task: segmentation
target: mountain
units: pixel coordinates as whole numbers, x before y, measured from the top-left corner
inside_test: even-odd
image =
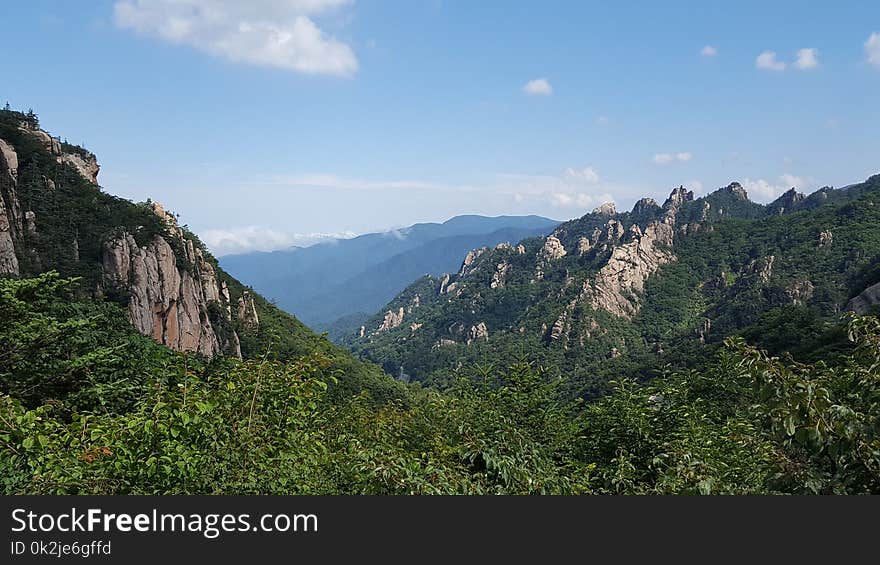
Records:
[[[806,197],[791,191],[767,207],[749,202],[741,186],[733,184],[701,199],[679,187],[662,206],[646,198],[625,214],[607,204],[544,235],[470,250],[454,275],[422,276],[348,339],[361,356],[378,361],[401,380],[417,379],[434,387],[402,383],[315,334],[220,268],[198,239],[157,203],[134,204],[105,193],[98,185],[96,156],[52,137],[39,127],[36,115],[0,110],[0,490],[5,494],[311,494],[880,494],[880,377],[880,320],[873,316],[842,316],[844,310],[876,313],[880,297],[880,176],[842,190],[824,189]],[[464,233],[428,241],[386,258],[427,251],[444,239],[468,236],[478,218],[456,219]]]
[[[0,276],[28,279],[53,270],[63,277],[76,277],[73,298],[85,304],[105,302],[121,309],[134,330],[171,350],[207,357],[253,358],[271,347],[276,355],[285,358],[321,352],[353,374],[352,378],[382,379],[381,370],[355,360],[225,272],[193,233],[178,224],[177,218],[154,201],[136,204],[104,192],[98,184],[99,167],[96,156],[83,148],[65,143],[40,128],[36,115],[0,109]]]
[[[807,359],[832,346],[825,333],[847,308],[867,313],[880,297],[880,198],[880,175],[840,190],[825,187],[806,197],[792,189],[767,206],[751,202],[742,186],[736,182],[700,198],[678,187],[661,206],[650,198],[638,201],[631,211],[619,213],[609,203],[582,217],[559,225],[549,236],[524,239],[520,244],[478,248],[467,253],[455,274],[421,277],[366,322],[364,330],[344,340],[362,357],[382,364],[390,374],[442,386],[456,369],[476,364],[503,364],[526,355],[564,376],[572,391],[590,399],[608,390],[609,382],[623,373],[644,378],[661,373],[666,366],[692,368],[708,362],[726,337],[739,334],[773,353],[789,352]]]
[[[369,234],[350,239],[318,244],[308,247],[275,252],[225,256],[219,259],[223,267],[273,300],[281,308],[294,314],[306,323],[321,330],[329,330],[331,338],[337,338],[354,329],[416,278],[426,274],[437,275],[455,268],[463,254],[474,247],[501,243],[549,233],[559,222],[536,216],[514,217],[507,216],[493,217],[466,215],[453,218],[443,223],[424,223],[389,232]]]

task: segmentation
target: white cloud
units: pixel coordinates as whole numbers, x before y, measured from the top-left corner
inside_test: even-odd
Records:
[[[819,67],[818,50],[814,48],[804,48],[797,51],[797,58],[795,63],[795,67],[801,70],[807,70],[814,69]]]
[[[190,46],[201,51],[236,62],[313,74],[324,74],[349,77],[358,70],[357,58],[349,45],[327,35],[311,18],[347,4],[352,0],[171,0],[118,0],[114,7],[115,22],[118,27],[161,39],[170,43]]]
[[[691,180],[691,181],[684,183],[686,187],[698,194],[703,193],[704,187],[703,183],[698,180]]]
[[[779,176],[775,182],[771,182],[764,179],[758,179],[754,180],[747,178],[742,182],[742,185],[753,199],[760,202],[769,202],[775,199],[791,188],[797,188],[802,191],[812,187],[812,182],[798,176],[787,173]]]
[[[417,180],[368,180],[341,176],[333,174],[298,174],[275,176],[269,177],[264,184],[268,184],[295,187],[308,187],[334,189],[365,190],[400,189],[432,190],[437,189],[445,190],[453,187],[447,185]]]
[[[546,78],[541,78],[539,79],[531,80],[524,85],[523,90],[526,94],[533,96],[547,96],[552,95],[553,91],[552,87]]]
[[[569,168],[565,170],[564,177],[575,182],[583,182],[589,184],[597,184],[600,180],[599,175],[593,167],[585,167],[587,168],[579,169]]]
[[[671,163],[675,161],[684,162],[690,161],[693,157],[692,153],[688,152],[679,152],[677,153],[660,153],[653,156],[652,160],[655,164],[664,165]]]
[[[554,208],[586,211],[602,203],[616,200],[609,192],[614,188],[604,183],[595,168],[591,167],[567,168],[558,175],[532,175],[512,174],[498,175],[495,190],[509,193],[516,204],[527,204],[532,207],[549,204]]]
[[[765,51],[756,58],[756,66],[758,69],[775,71],[784,71],[786,67],[785,63],[777,60],[775,51]]]
[[[880,33],[874,33],[871,34],[864,44],[864,48],[867,56],[868,63],[876,67],[880,68]]]
[[[318,243],[340,239],[347,239],[358,235],[352,232],[330,233],[316,233],[302,234],[285,232],[259,226],[248,226],[239,228],[225,229],[212,229],[201,232],[199,236],[213,253],[218,256],[251,252],[256,251],[269,251],[287,249],[293,246],[304,247]]]
[[[595,121],[597,125],[604,126],[609,124],[609,118],[605,116],[598,116]]]
[[[700,52],[701,56],[706,57],[715,57],[718,53],[717,48],[710,45],[705,45]]]

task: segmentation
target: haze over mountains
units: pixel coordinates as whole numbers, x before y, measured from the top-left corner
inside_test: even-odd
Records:
[[[525,238],[549,233],[560,222],[537,216],[509,216],[489,217],[474,215],[461,215],[441,223],[424,223],[397,230],[363,235],[355,238],[321,243],[309,247],[271,252],[224,256],[219,261],[229,272],[247,279],[248,283],[283,309],[294,314],[305,323],[321,331],[328,330],[334,338],[355,328],[414,280],[426,274],[437,275],[456,270],[462,258],[470,249],[507,242],[513,243]]]

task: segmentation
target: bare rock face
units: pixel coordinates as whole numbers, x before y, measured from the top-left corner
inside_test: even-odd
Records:
[[[577,250],[578,255],[582,256],[590,251],[592,247],[590,241],[588,237],[580,237],[578,241]]]
[[[785,288],[785,294],[789,302],[794,305],[806,305],[811,299],[814,292],[814,285],[808,280],[802,280],[793,282]]]
[[[102,258],[103,286],[128,295],[128,313],[133,326],[141,333],[175,350],[199,353],[206,356],[213,356],[225,350],[240,356],[239,338],[234,331],[228,341],[222,344],[208,315],[209,304],[216,302],[228,316],[230,311],[229,288],[218,286],[214,266],[204,258],[200,250],[194,252],[192,242],[181,238],[179,242],[187,257],[177,257],[169,242],[159,234],[141,248],[131,234],[124,233],[105,244]],[[239,313],[241,317],[243,303],[246,310],[253,310],[253,317],[246,311],[244,319],[259,324],[252,297],[239,298]],[[175,238],[182,231],[176,225],[168,225]],[[190,267],[183,270],[178,267],[179,259]]]
[[[468,252],[463,262],[459,272],[459,277],[465,277],[475,270],[475,264],[478,258],[488,251],[488,248],[484,247],[483,248],[475,249]]]
[[[805,200],[806,196],[792,187],[768,206],[768,213],[775,215],[782,215],[795,209],[797,205]]]
[[[729,193],[733,195],[737,198],[741,200],[748,200],[748,196],[747,191],[743,188],[741,184],[737,182],[733,182],[726,187],[722,188],[721,191]]]
[[[543,246],[537,253],[537,263],[534,280],[542,280],[544,276],[544,269],[549,263],[566,255],[567,251],[559,239],[553,235],[547,237]]]
[[[538,259],[542,261],[550,261],[561,258],[567,254],[567,252],[560,240],[555,236],[551,235],[545,241],[544,245],[538,254]]]
[[[478,340],[483,339],[488,340],[489,334],[486,324],[483,322],[481,322],[476,325],[471,326],[470,330],[468,332],[467,344],[469,345],[474,342]]]
[[[259,326],[259,318],[253,297],[249,291],[245,290],[239,298],[238,301],[238,308],[237,312],[239,321],[246,327],[253,329]]]
[[[490,288],[494,289],[497,288],[503,288],[505,284],[507,275],[510,269],[510,264],[505,261],[502,261],[497,265],[490,283]]]
[[[80,154],[74,153],[63,153],[59,158],[60,162],[73,166],[83,178],[97,185],[97,179],[100,167],[95,156],[90,154],[85,160]]]
[[[833,244],[833,235],[831,231],[826,230],[821,232],[819,236],[818,247],[824,247]]]
[[[17,154],[11,145],[0,139],[0,275],[19,275],[19,262],[15,252],[14,242],[19,236],[22,230],[20,207],[16,194],[18,162]]]
[[[863,315],[868,313],[873,308],[880,305],[880,282],[867,288],[858,295],[849,301],[846,306],[846,311],[852,311],[858,314]]]
[[[670,195],[664,203],[662,207],[664,214],[664,221],[670,224],[675,223],[675,219],[679,209],[684,203],[693,201],[694,197],[694,193],[681,186],[672,191]]]
[[[610,217],[616,215],[616,205],[612,202],[607,202],[594,209],[592,213],[597,215],[606,216]]]
[[[660,211],[660,207],[656,201],[652,198],[642,198],[636,202],[632,210],[632,214],[640,216],[658,212]]]
[[[517,255],[518,254],[525,254],[526,252],[525,246],[521,244],[519,244],[516,248]]]
[[[31,135],[37,139],[49,153],[55,156],[57,162],[70,165],[86,180],[97,185],[97,179],[100,168],[95,155],[87,151],[67,153],[63,152],[63,148],[59,139],[52,136],[43,130],[34,128],[29,123],[22,123],[19,129]]]
[[[401,325],[403,322],[405,315],[404,307],[400,307],[398,311],[389,310],[385,315],[382,322],[380,324],[375,333],[379,333],[391,330]]]
[[[639,230],[630,232],[631,238],[628,242],[614,247],[608,262],[600,269],[594,280],[585,282],[580,299],[595,309],[601,309],[620,317],[631,318],[640,310],[639,294],[643,292],[646,280],[663,265],[675,260],[671,247],[674,235],[673,227],[665,223],[655,222],[648,225],[643,233]]]

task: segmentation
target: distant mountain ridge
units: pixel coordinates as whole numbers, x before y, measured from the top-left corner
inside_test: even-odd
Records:
[[[355,327],[414,280],[426,274],[438,275],[455,269],[464,253],[475,247],[518,241],[525,238],[549,233],[560,222],[537,216],[508,216],[488,217],[476,215],[461,215],[441,223],[420,223],[401,229],[363,235],[355,238],[317,244],[310,247],[271,252],[224,256],[219,261],[228,271],[245,280],[261,293],[274,300],[279,307],[294,314],[305,323],[322,330],[329,330],[332,338]]]
[[[814,341],[848,309],[865,314],[880,303],[880,174],[838,190],[826,186],[806,196],[792,188],[767,206],[752,202],[740,183],[732,183],[700,198],[682,187],[674,189],[662,205],[648,197],[637,201],[631,211],[619,212],[609,203],[580,218],[561,223],[549,236],[525,239],[517,245],[475,248],[448,275],[419,278],[363,324],[363,331],[350,333],[341,340],[364,358],[382,364],[389,374],[439,385],[454,368],[510,362],[524,355],[565,375],[574,390],[588,397],[602,393],[611,379],[620,374],[655,375],[670,363],[689,368],[707,361],[726,336],[741,334],[774,353],[788,351],[810,356],[824,345]]]

